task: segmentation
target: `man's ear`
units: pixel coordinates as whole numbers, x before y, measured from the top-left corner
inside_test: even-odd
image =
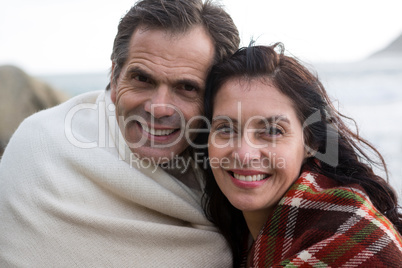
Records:
[[[111,99],[114,104],[116,104],[116,84],[113,80],[114,74],[115,64],[113,61],[112,66],[110,77],[110,83],[111,95]]]

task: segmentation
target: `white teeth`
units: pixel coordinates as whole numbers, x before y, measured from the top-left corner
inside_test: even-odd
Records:
[[[174,129],[166,130],[159,130],[161,129],[155,130],[154,128],[150,128],[146,125],[142,124],[141,125],[144,131],[150,133],[151,135],[158,136],[164,136],[172,134],[175,130]]]
[[[267,176],[267,174],[261,174],[250,176],[238,175],[240,174],[233,173],[235,178],[242,181],[259,181],[265,179]]]

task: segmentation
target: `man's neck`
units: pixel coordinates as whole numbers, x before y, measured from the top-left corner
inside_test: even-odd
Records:
[[[163,170],[164,170],[169,174],[171,175],[191,189],[194,190],[198,191],[202,191],[201,186],[189,160],[187,166],[183,164],[181,165],[173,162],[176,160],[170,160],[172,161],[168,163],[170,164],[163,165],[161,166]]]

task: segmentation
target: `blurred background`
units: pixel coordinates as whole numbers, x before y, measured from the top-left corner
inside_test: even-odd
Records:
[[[319,0],[283,0],[279,1],[261,0],[224,0],[220,2],[232,16],[240,32],[243,46],[248,45],[252,38],[259,44],[284,43],[288,53],[297,57],[316,71],[339,109],[356,120],[361,135],[373,143],[383,154],[390,170],[390,181],[402,196],[402,66],[402,22],[401,17],[402,1],[398,0],[352,0],[325,1]],[[37,111],[57,104],[75,95],[92,90],[104,89],[108,82],[112,46],[119,20],[136,1],[124,0],[103,1],[87,0],[35,0],[0,0],[0,156],[11,135],[25,117]]]

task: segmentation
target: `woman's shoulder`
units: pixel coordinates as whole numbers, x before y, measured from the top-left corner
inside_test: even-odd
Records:
[[[299,198],[304,201],[304,205],[324,209],[341,209],[337,206],[346,206],[347,211],[350,211],[351,207],[358,207],[362,206],[373,207],[369,197],[361,186],[357,184],[351,184],[343,185],[336,181],[330,178],[318,173],[310,171],[304,171],[285,195],[282,202],[286,203],[295,198]]]
[[[387,266],[388,262],[402,263],[402,240],[400,235],[389,220],[374,207],[364,190],[358,185],[350,185],[344,186],[329,178],[313,172],[305,171],[289,190],[282,199],[264,228],[259,239],[258,245],[275,245],[275,251],[279,250],[278,254],[285,258],[279,259],[272,255],[272,263],[281,263],[286,260],[290,263],[309,264],[319,261],[331,266],[341,266],[351,262],[358,264]]]
[[[331,218],[341,219],[345,220],[353,217],[357,219],[364,219],[370,223],[385,230],[390,229],[394,230],[392,223],[382,214],[375,208],[367,194],[361,186],[357,184],[342,185],[334,180],[321,174],[305,170],[281,200],[278,206],[290,206],[299,209],[299,213],[304,213],[308,215],[313,214],[317,215],[323,213],[331,215]]]
[[[331,179],[313,172],[305,171],[284,196],[276,208],[257,238],[253,246],[254,265],[280,266],[291,265],[298,266],[323,264],[334,267],[351,265],[355,267],[391,267],[396,264],[402,264],[402,238],[387,218],[376,210],[362,188],[357,185],[343,186]]]

